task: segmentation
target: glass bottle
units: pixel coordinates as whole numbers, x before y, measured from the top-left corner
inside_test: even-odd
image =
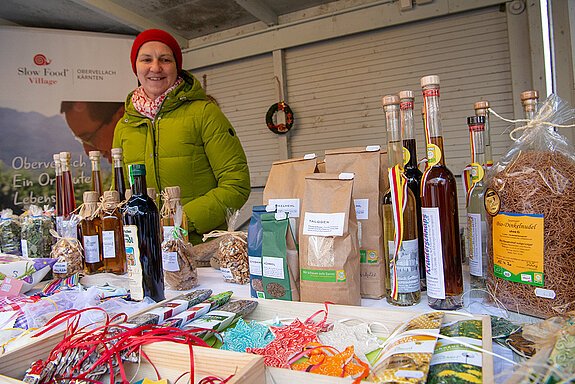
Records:
[[[169,238],[174,228],[174,217],[178,206],[181,207],[182,216],[181,221],[181,226],[183,230],[187,232],[188,228],[187,217],[183,209],[180,198],[181,194],[180,186],[165,187],[165,193],[163,197],[164,201],[162,208],[162,219],[163,235],[164,239]],[[188,242],[188,236],[180,232],[184,241]]]
[[[478,116],[483,116],[485,121],[484,139],[485,155],[485,168],[489,169],[493,166],[493,162],[491,140],[490,136],[489,111],[490,105],[489,101],[479,101],[474,103],[475,115]]]
[[[118,191],[113,190],[104,192],[103,197],[101,213],[102,227],[102,254],[104,266],[104,271],[109,273],[122,274],[126,273],[126,254],[125,250],[122,217],[119,207],[120,199]]]
[[[400,114],[401,128],[403,136],[403,145],[405,149],[403,162],[404,164],[404,173],[407,179],[407,184],[413,193],[415,199],[416,209],[416,217],[418,228],[417,238],[419,242],[418,246],[420,282],[422,291],[426,288],[425,279],[426,279],[424,266],[425,264],[425,256],[423,244],[423,236],[421,218],[421,183],[422,173],[418,167],[413,111],[414,109],[414,95],[412,90],[399,91],[400,105]]]
[[[425,109],[425,125],[428,161],[422,180],[422,219],[424,239],[426,266],[428,304],[434,309],[443,310],[459,309],[462,305],[463,282],[461,248],[458,215],[457,187],[455,177],[445,164],[443,141],[439,108],[439,77],[434,75],[421,78]]]
[[[145,189],[147,194],[153,201],[156,205],[156,207],[158,207],[157,198],[157,192],[155,188],[151,187]]]
[[[114,182],[115,190],[118,191],[120,200],[121,201],[128,200],[125,194],[126,190],[125,180],[124,176],[123,157],[123,153],[122,148],[111,148],[111,155],[113,160],[114,174]]]
[[[100,151],[90,151],[89,156],[91,164],[92,172],[92,189],[98,193],[98,196],[102,196],[103,192],[101,173],[100,166],[100,161],[101,155]]]
[[[71,152],[60,152],[60,162],[62,173],[62,179],[63,201],[63,213],[64,217],[68,217],[76,208],[71,171]]]
[[[390,187],[383,199],[384,235],[384,254],[386,266],[386,277],[387,301],[393,305],[404,306],[413,305],[419,303],[421,294],[419,276],[418,235],[415,198],[410,188],[403,188],[402,184],[407,182],[403,173],[403,164],[404,150],[399,115],[399,97],[395,95],[388,95],[383,98],[382,103],[384,108],[388,142],[388,160]],[[405,206],[400,214],[403,218],[403,229],[395,225],[399,222],[399,217],[393,217],[398,206],[403,207],[402,201],[396,201],[405,191]],[[400,248],[396,256],[396,232],[398,228],[402,231]],[[391,176],[394,170],[397,171],[395,178]],[[395,289],[397,292],[394,296]]]
[[[56,227],[56,231],[61,235],[61,224],[63,220],[64,212],[64,206],[62,184],[62,170],[60,160],[60,155],[59,153],[53,154],[53,158],[55,166],[55,182],[56,186],[55,195],[56,201],[55,205]]]
[[[132,190],[129,188],[127,188],[125,192],[125,199],[126,201],[129,200],[132,195]]]
[[[524,118],[531,120],[534,118],[537,111],[537,105],[539,97],[538,91],[534,90],[530,90],[522,92],[520,96],[524,111]]]
[[[130,281],[131,298],[135,300],[143,300],[145,295],[156,301],[165,300],[161,250],[161,229],[159,213],[156,204],[147,194],[146,177],[146,169],[144,164],[134,164],[129,167],[132,195],[123,208],[123,215],[127,262]]]
[[[484,142],[485,116],[472,116],[467,119],[469,130],[471,143],[472,163],[470,164],[471,186],[471,191],[467,200],[467,257],[469,261],[470,279],[471,288],[485,290],[486,286],[487,256],[487,238],[486,215],[484,204],[484,182],[485,170],[483,166],[485,163],[485,146]],[[471,297],[482,297],[484,293],[476,291],[471,291]]]
[[[96,191],[88,191],[83,193],[83,197],[84,203],[79,214],[82,218],[81,224],[82,234],[82,241],[84,249],[84,263],[86,273],[91,274],[103,271],[103,264],[101,254],[101,236],[102,224],[100,216],[98,212],[99,196]]]

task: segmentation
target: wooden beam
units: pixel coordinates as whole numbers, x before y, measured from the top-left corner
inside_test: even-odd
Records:
[[[139,31],[143,31],[147,29],[155,28],[164,30],[172,35],[177,40],[179,45],[184,48],[188,48],[188,40],[177,32],[166,25],[160,25],[147,18],[133,12],[109,0],[70,0],[75,3],[90,9],[100,14],[111,18],[118,22],[128,26]]]
[[[269,26],[278,25],[278,15],[270,8],[259,0],[235,0],[235,2],[251,14]]]

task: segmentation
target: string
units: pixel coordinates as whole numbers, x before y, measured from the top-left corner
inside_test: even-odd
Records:
[[[552,123],[548,121],[550,116],[555,112],[553,107],[546,103],[537,111],[537,113],[533,119],[509,119],[505,118],[489,107],[488,111],[498,118],[509,123],[515,124],[518,123],[526,123],[526,124],[515,128],[509,133],[509,137],[514,141],[519,140],[514,137],[514,133],[532,128],[538,125],[544,125],[552,127],[567,128],[575,127],[575,124],[564,125]]]
[[[238,240],[246,244],[247,244],[247,241],[243,238],[246,236],[245,232],[239,231],[232,231],[219,230],[215,230],[203,235],[202,241],[206,242],[206,239],[211,238],[215,238],[220,237],[226,235],[230,235],[237,239]]]

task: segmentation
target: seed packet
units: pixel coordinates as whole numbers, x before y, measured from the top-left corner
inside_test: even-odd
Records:
[[[247,243],[250,278],[250,289],[251,297],[265,297],[263,293],[262,270],[262,262],[261,258],[262,250],[262,237],[263,231],[261,221],[261,215],[266,212],[266,206],[262,205],[263,206],[254,206],[252,209],[252,216],[250,220],[247,237]]]

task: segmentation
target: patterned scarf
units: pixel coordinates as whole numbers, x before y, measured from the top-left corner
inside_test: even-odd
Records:
[[[131,100],[136,110],[140,113],[149,118],[153,121],[168,93],[175,89],[177,87],[183,82],[182,78],[178,76],[176,82],[164,92],[164,93],[154,100],[151,100],[146,94],[142,86],[138,87],[134,92],[132,96]]]

